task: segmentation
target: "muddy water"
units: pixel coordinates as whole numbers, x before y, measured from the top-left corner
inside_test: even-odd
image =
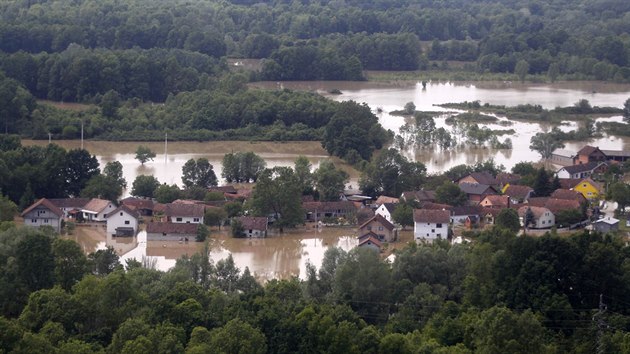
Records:
[[[347,251],[357,246],[356,229],[350,228],[315,228],[312,224],[307,227],[279,234],[273,234],[264,239],[236,239],[229,237],[226,230],[212,230],[209,240],[210,257],[215,263],[231,254],[237,267],[244,271],[247,266],[258,280],[265,281],[272,279],[286,279],[294,276],[305,277],[307,262],[320,267],[326,250],[333,245]],[[121,257],[120,260],[123,265],[129,259],[143,260],[143,258],[155,263],[156,269],[166,271],[174,266],[177,259],[185,255],[190,256],[203,250],[204,244],[194,242],[146,241],[146,232],[140,232],[136,238],[114,238],[105,235],[105,228],[101,226],[78,226],[72,235],[66,237],[78,242],[87,254],[111,245]],[[401,234],[401,242],[394,246],[401,247],[412,239],[411,231],[407,230]]]
[[[254,84],[258,87],[270,89],[285,88],[317,92],[339,101],[350,100],[367,103],[379,118],[381,125],[397,133],[400,126],[404,125],[405,121],[403,117],[390,115],[389,112],[402,109],[407,102],[413,102],[420,111],[448,111],[434,105],[438,104],[478,100],[482,103],[511,106],[522,104],[537,104],[549,109],[561,106],[570,106],[582,99],[586,99],[594,106],[605,106],[622,107],[626,99],[630,98],[630,85],[626,85],[594,82],[566,82],[549,85],[526,85],[508,82],[455,83],[428,83],[424,89],[420,82],[401,81],[397,82],[267,82]],[[514,146],[511,150],[465,147],[446,151],[421,149],[406,151],[407,156],[425,164],[429,172],[440,172],[459,164],[472,164],[492,158],[509,169],[519,161],[538,161],[541,157],[529,148],[530,138],[538,132],[545,132],[551,129],[550,125],[515,121],[512,126],[507,127],[496,124],[479,124],[494,129],[514,129],[517,133],[510,137]],[[567,142],[566,149],[578,150],[586,143],[605,149],[630,149],[630,139],[604,136],[584,142]],[[576,123],[568,123],[560,128],[566,130],[577,129]],[[597,121],[621,121],[621,116],[597,119]],[[438,118],[435,125],[451,129],[444,124],[444,118]],[[332,95],[327,92],[335,88],[341,91],[341,95]],[[498,139],[502,141],[509,136],[503,136]]]

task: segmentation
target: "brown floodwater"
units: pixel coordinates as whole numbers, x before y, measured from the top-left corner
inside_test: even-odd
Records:
[[[263,282],[272,279],[286,279],[295,276],[305,278],[307,262],[320,268],[326,249],[335,246],[347,251],[357,246],[357,229],[348,227],[332,227],[316,228],[312,223],[307,226],[282,233],[271,233],[269,237],[261,239],[236,239],[229,236],[226,229],[218,230],[213,228],[209,240],[210,259],[215,263],[231,254],[237,267],[244,271],[247,266],[257,279]],[[128,259],[145,260],[155,264],[156,269],[166,271],[174,266],[178,258],[195,254],[203,251],[204,244],[195,242],[159,241],[146,241],[146,232],[142,231],[134,238],[114,238],[107,235],[103,226],[77,226],[73,234],[65,237],[77,241],[87,254],[111,245],[120,256],[121,263],[125,264]],[[389,246],[393,248],[400,248],[413,239],[411,229],[401,232],[400,241]]]

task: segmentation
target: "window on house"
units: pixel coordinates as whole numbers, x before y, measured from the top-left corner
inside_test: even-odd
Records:
[[[250,228],[249,233],[252,233],[252,229],[251,230]]]
[[[179,217],[175,219],[177,220],[176,221],[180,222],[183,220],[181,219],[183,218]]]
[[[583,187],[587,187],[587,185],[585,184],[583,184]]]
[[[381,231],[383,231],[383,227],[381,226],[379,226],[378,230]]]
[[[441,234],[439,232],[436,236],[439,238],[441,238]]]
[[[129,220],[125,220],[124,224],[127,225],[131,224],[130,223],[130,221]]]
[[[429,234],[429,233],[427,233],[426,235],[428,238]]]
[[[49,221],[49,219],[44,219],[44,223],[48,223]]]
[[[199,222],[199,218],[194,218],[193,222],[194,221],[195,222]]]
[[[31,222],[37,222],[37,219],[31,219]]]
[[[123,216],[123,212],[120,212],[120,216]]]
[[[437,223],[436,226],[438,228],[442,228],[442,223]]]
[[[434,233],[435,233],[435,229],[431,229],[431,232]]]

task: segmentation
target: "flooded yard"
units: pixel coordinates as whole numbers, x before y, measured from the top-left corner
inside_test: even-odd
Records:
[[[358,245],[356,228],[348,227],[328,227],[318,228],[313,224],[307,224],[307,226],[293,230],[287,230],[283,233],[272,233],[268,238],[254,239],[238,239],[230,237],[228,233],[229,228],[220,230],[213,228],[209,240],[210,258],[215,263],[231,254],[237,267],[244,271],[246,266],[259,281],[266,281],[272,279],[285,279],[296,276],[304,278],[306,274],[306,266],[308,262],[320,268],[326,249],[333,246],[348,251]],[[157,269],[165,271],[173,267],[179,257],[190,256],[204,250],[204,244],[196,242],[160,241],[147,241],[146,232],[142,231],[135,237],[128,238],[107,236],[103,226],[81,226],[77,227],[72,235],[65,237],[77,241],[87,254],[111,245],[121,257],[120,261],[124,265],[127,259],[135,259],[141,261],[144,257],[155,263]],[[401,248],[413,239],[412,230],[408,229],[401,233],[399,241],[389,244],[384,256],[390,253],[393,248]]]

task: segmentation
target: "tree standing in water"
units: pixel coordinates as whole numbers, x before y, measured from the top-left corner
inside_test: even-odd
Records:
[[[156,156],[155,152],[154,152],[148,147],[143,145],[139,145],[136,151],[136,159],[141,162],[142,166],[146,162],[154,159]]]

